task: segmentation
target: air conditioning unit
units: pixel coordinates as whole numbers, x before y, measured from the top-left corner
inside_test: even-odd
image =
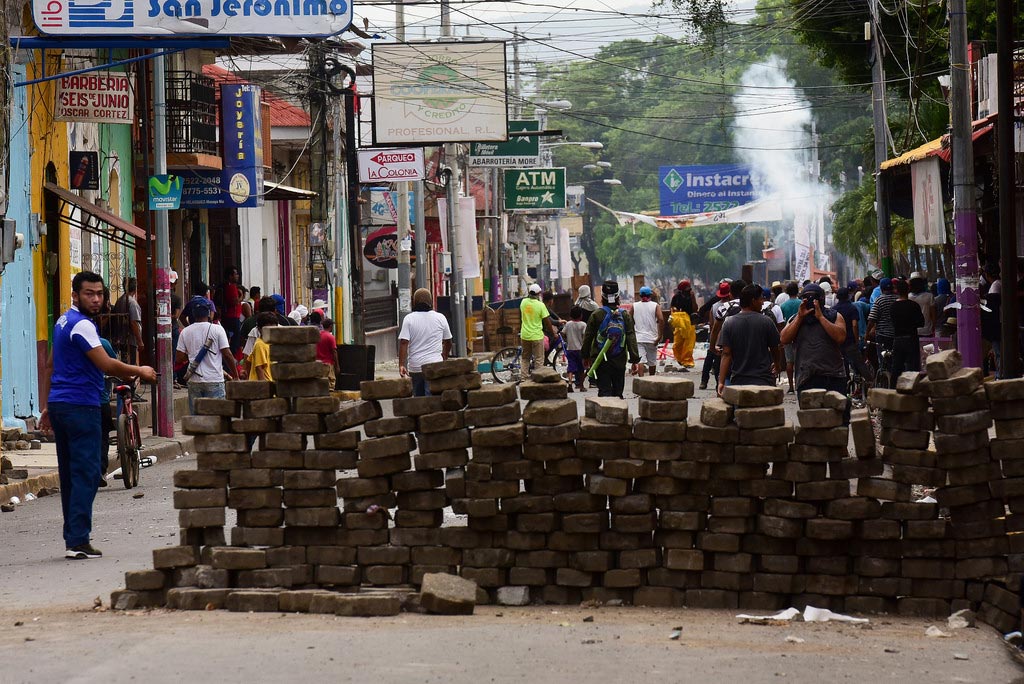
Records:
[[[997,96],[998,88],[998,74],[995,54],[991,54],[979,59],[975,64],[975,100],[977,113],[976,118],[981,119],[988,117],[998,112]]]

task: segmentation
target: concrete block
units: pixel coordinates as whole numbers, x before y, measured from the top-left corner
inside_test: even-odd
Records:
[[[681,378],[675,378],[660,376],[653,377],[635,378],[633,382],[633,390],[640,398],[655,400],[685,400],[694,396],[694,384],[692,380]]]
[[[741,430],[747,430],[776,427],[784,424],[786,420],[785,410],[781,405],[755,408],[744,408],[736,409],[734,413],[734,421]]]
[[[477,586],[476,582],[449,574],[435,573],[424,574],[421,590],[421,604],[428,612],[438,614],[469,615],[473,613],[476,604]]]
[[[225,384],[226,399],[230,400],[241,401],[249,401],[261,399],[267,399],[273,397],[274,384],[272,382],[258,381],[230,381]],[[315,344],[313,348],[315,353]]]
[[[562,400],[541,400],[529,402],[523,413],[523,421],[529,426],[535,425],[540,426],[552,426],[574,421],[578,418],[577,405],[575,401],[570,399]]]
[[[780,387],[745,385],[729,385],[724,388],[722,399],[728,404],[735,407],[751,407],[774,406],[782,403],[784,396],[784,389]]]
[[[402,377],[368,381],[361,381],[360,386],[360,395],[363,400],[382,400],[411,397],[413,393],[412,379],[408,377]]]
[[[962,369],[962,356],[958,350],[953,349],[947,350],[928,356],[925,361],[925,369],[929,380],[934,381],[946,380]]]
[[[612,397],[587,397],[584,408],[586,417],[601,424],[612,425],[629,425],[630,419],[628,405],[624,400]]]
[[[509,384],[490,384],[467,393],[467,408],[483,408],[499,406],[515,402],[518,398],[515,385]]]
[[[327,365],[315,360],[301,362],[277,363],[275,353],[275,361],[272,365],[271,374],[276,381],[312,380],[327,377],[329,370]],[[274,351],[279,354],[280,349]]]
[[[700,423],[710,427],[724,428],[732,422],[733,418],[733,407],[721,399],[716,397],[705,401],[701,404]]]

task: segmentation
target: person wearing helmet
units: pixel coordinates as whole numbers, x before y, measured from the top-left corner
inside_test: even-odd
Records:
[[[633,314],[637,343],[641,359],[637,374],[642,377],[646,369],[652,376],[656,374],[657,364],[657,354],[658,342],[662,339],[664,323],[664,315],[659,304],[653,300],[653,290],[647,286],[643,286],[639,290],[640,301],[633,304]]]
[[[677,289],[671,301],[670,306],[672,312],[680,311],[689,314],[696,313],[697,309],[690,282],[689,280],[684,279],[678,282]]]
[[[550,317],[550,313],[540,298],[541,286],[535,283],[529,286],[528,296],[523,299],[520,306],[521,345],[522,349],[521,363],[524,375],[531,375],[535,366],[539,368],[543,365],[545,356],[544,345],[545,334],[553,334]]]

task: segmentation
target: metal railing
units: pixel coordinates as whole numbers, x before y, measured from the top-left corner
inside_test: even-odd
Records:
[[[172,153],[196,153],[218,155],[216,111],[216,89],[212,79],[203,75],[187,71],[168,71],[167,76],[166,100],[167,110],[167,141],[168,151]]]

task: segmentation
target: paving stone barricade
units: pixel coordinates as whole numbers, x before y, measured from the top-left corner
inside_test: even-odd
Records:
[[[414,398],[408,378],[362,383],[362,400],[342,402],[329,394],[323,366],[315,361],[315,328],[278,327],[267,330],[276,382],[228,382],[226,400],[200,399],[182,429],[195,437],[197,469],[175,472],[174,506],[179,511],[180,545],[155,550],[153,570],[126,572],[126,589],[113,593],[114,607],[327,612],[346,615],[392,614],[400,608],[395,596],[367,588],[452,584],[439,575],[458,575],[477,584],[477,601],[571,603],[614,600],[641,605],[767,610],[808,604],[848,612],[943,616],[963,607],[979,610],[982,619],[1006,632],[1017,626],[1018,588],[1024,559],[1024,379],[983,383],[978,369],[963,369],[956,351],[928,358],[926,374],[904,374],[894,390],[871,390],[868,403],[879,425],[878,435],[866,409],[850,414],[845,396],[819,389],[801,393],[796,425],[786,419],[781,388],[733,386],[691,415],[692,381],[668,377],[636,378],[637,416],[619,399],[587,398],[582,417],[559,376],[546,368],[521,385],[484,385],[471,360],[455,359],[423,367],[433,396]],[[443,597],[424,591],[423,605],[469,606],[462,585]],[[916,485],[935,489],[933,502],[922,502]],[[444,522],[446,508],[461,516]]]

